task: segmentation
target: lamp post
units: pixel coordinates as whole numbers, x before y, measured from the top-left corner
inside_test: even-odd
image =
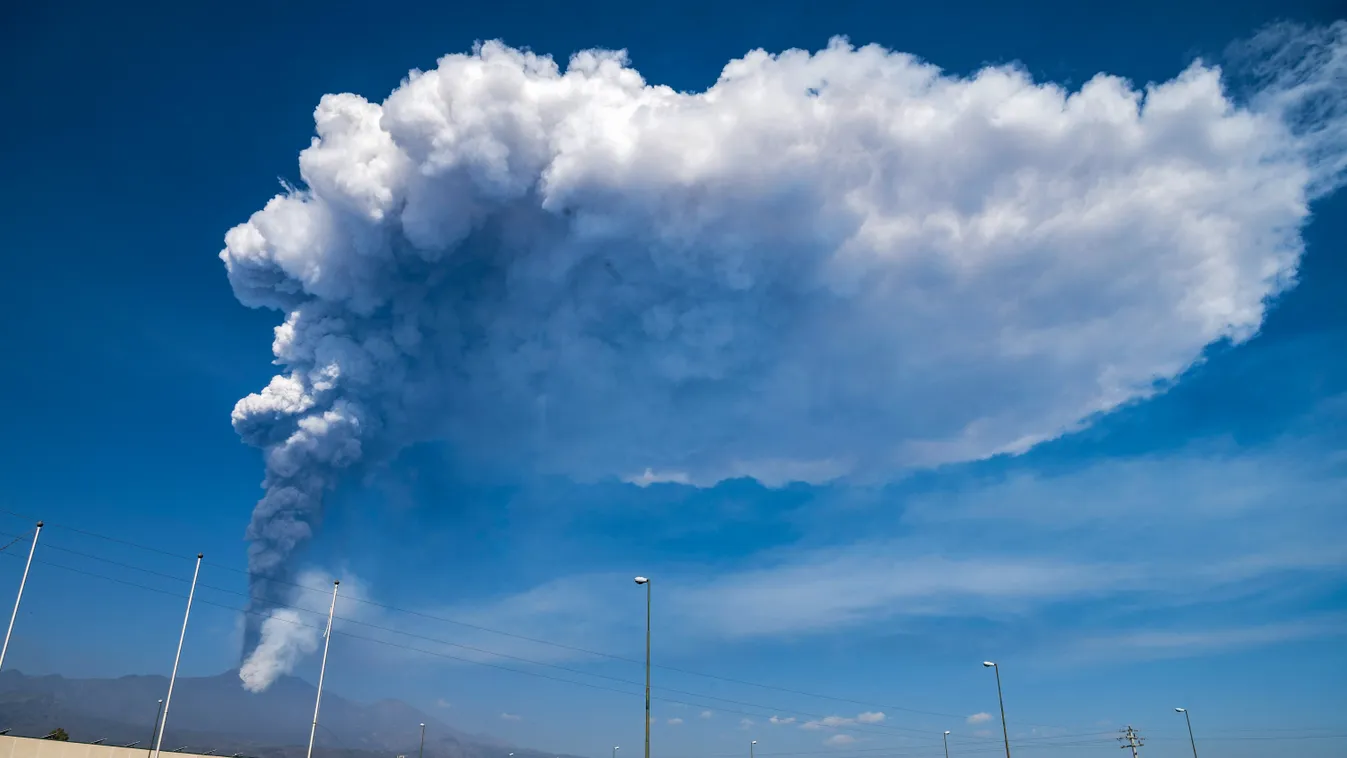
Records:
[[[999,703],[1003,730],[1006,758],[1010,758],[1010,748],[1008,738],[1008,730],[1005,717],[1004,706],[1001,684],[999,676],[999,667],[997,663],[990,661],[984,661],[983,665],[994,669],[996,676]]]
[[[424,758],[425,724],[426,723],[420,723],[420,745],[418,754],[418,758]]]
[[[647,591],[646,638],[646,673],[645,696],[645,741],[644,758],[650,758],[650,638],[651,616],[651,582],[647,577],[637,576],[634,581],[639,585],[644,585]]]
[[[949,758],[948,743],[948,737],[950,734],[950,730],[945,730],[943,734],[943,738],[945,757]]]
[[[1189,714],[1186,708],[1175,708],[1175,711],[1184,715],[1190,739],[1190,745],[1191,745],[1194,758],[1197,758],[1197,753],[1193,736]]]
[[[754,758],[755,748],[757,741],[753,739],[750,744],[750,758]]]
[[[151,749],[153,749],[159,729],[161,715],[162,716],[164,700],[159,698],[158,707],[149,745]]]
[[[612,749],[612,758],[616,758],[617,751],[620,750],[620,746],[614,746]]]

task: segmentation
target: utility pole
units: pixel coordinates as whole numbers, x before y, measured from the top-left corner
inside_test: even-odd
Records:
[[[8,648],[26,583],[40,533],[44,525],[42,521],[37,521],[35,530],[16,599],[12,615],[2,648],[0,648],[0,667],[2,667]]]
[[[1119,747],[1124,749],[1131,748],[1133,758],[1138,758],[1138,748],[1144,744],[1144,740],[1136,731],[1133,727],[1129,725],[1122,732],[1122,736],[1117,739],[1124,744]]]
[[[335,604],[339,587],[339,579],[333,582],[333,593],[324,639],[324,646],[315,702],[315,708],[306,758],[312,758],[313,749],[318,721],[322,690],[329,647],[335,610]]]
[[[158,733],[153,750],[153,758],[159,758],[161,750],[168,715],[185,637],[185,632],[188,624],[203,555],[199,553],[197,558],[184,616],[184,620],[166,696],[163,704],[162,717],[159,721]]]

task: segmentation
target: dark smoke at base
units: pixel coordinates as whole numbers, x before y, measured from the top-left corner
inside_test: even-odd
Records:
[[[752,53],[729,64],[714,88],[693,95],[646,84],[618,52],[577,53],[564,72],[550,60],[492,42],[413,74],[380,105],[349,94],[324,96],[315,113],[318,137],[299,156],[304,189],[288,189],[227,235],[222,257],[239,302],[287,314],[272,347],[282,374],[235,406],[233,422],[244,441],[266,451],[265,491],[249,527],[252,609],[284,614],[297,551],[313,536],[327,496],[345,477],[429,439],[541,473],[704,485],[744,475],[768,484],[887,477],[906,469],[1015,453],[1076,428],[1180,375],[1213,341],[1245,341],[1260,329],[1268,301],[1293,284],[1311,201],[1339,187],[1347,170],[1347,21],[1320,30],[1281,26],[1258,38],[1261,89],[1243,105],[1224,92],[1220,70],[1196,63],[1170,81],[1144,88],[1101,74],[1072,93],[1008,65],[957,78],[904,54],[836,41],[820,52]],[[264,688],[311,644],[278,623],[252,618],[247,636],[248,687]]]

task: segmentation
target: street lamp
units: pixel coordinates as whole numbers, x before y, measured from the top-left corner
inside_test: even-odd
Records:
[[[1175,708],[1175,711],[1184,715],[1187,726],[1194,758],[1197,758],[1197,753],[1191,725],[1191,721],[1187,709],[1183,708]]]
[[[420,746],[418,754],[418,758],[424,758],[424,751],[425,729],[425,723],[420,723]]]
[[[753,740],[750,745],[750,758],[754,758],[754,751],[757,741]]]
[[[998,691],[998,700],[1000,707],[1006,758],[1010,758],[1010,750],[1008,738],[1008,731],[1006,723],[1001,685],[999,674],[999,667],[997,663],[990,661],[984,661],[983,666],[992,668],[995,671]]]
[[[945,730],[943,734],[944,749],[946,758],[949,758],[948,743],[948,736],[952,733],[948,730]]]
[[[150,744],[152,747],[155,743],[155,740],[159,731],[160,719],[162,715],[164,702],[163,699],[159,699],[155,721],[151,736]]]
[[[616,758],[616,754],[619,749],[620,751],[620,746],[614,746],[612,749],[612,754],[613,758]]]
[[[634,580],[637,585],[645,585],[647,592],[646,647],[646,674],[645,697],[645,741],[644,758],[650,758],[650,637],[651,615],[651,582],[647,577],[637,576]]]

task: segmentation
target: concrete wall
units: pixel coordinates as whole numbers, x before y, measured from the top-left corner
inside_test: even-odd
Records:
[[[149,758],[150,751],[141,747],[129,748],[79,743],[0,735],[0,758]],[[161,755],[176,758],[220,758],[217,756],[205,757],[189,753],[171,753],[166,750]]]

